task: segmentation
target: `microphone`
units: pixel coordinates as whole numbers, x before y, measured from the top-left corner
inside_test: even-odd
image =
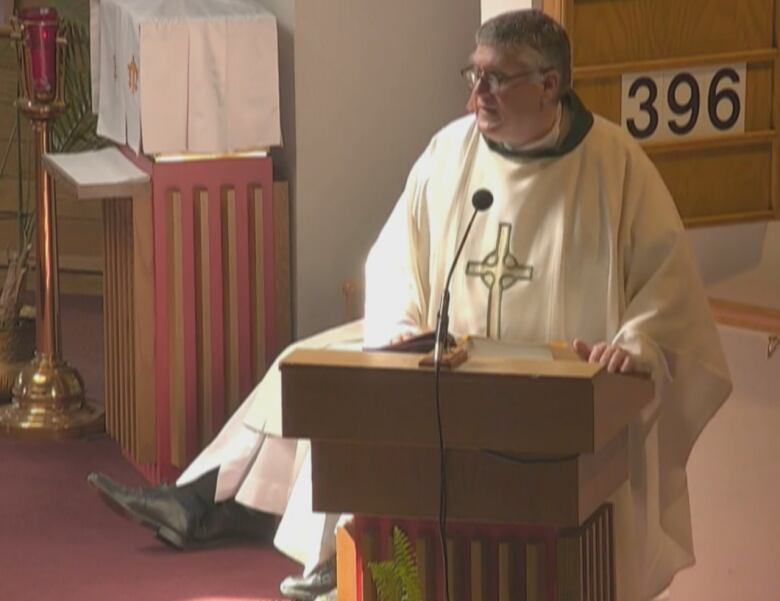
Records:
[[[438,365],[441,359],[441,353],[448,347],[448,332],[450,295],[449,291],[451,279],[453,275],[455,267],[471,229],[477,213],[487,210],[493,204],[493,195],[489,190],[481,188],[474,193],[471,200],[474,210],[473,212],[449,270],[446,280],[438,314],[435,345],[434,350],[434,363]]]
[[[455,267],[471,229],[477,213],[488,209],[493,204],[493,194],[486,189],[478,189],[471,198],[474,209],[447,276],[437,318],[436,338],[434,349],[434,393],[436,405],[436,411],[439,451],[439,467],[440,471],[439,492],[439,534],[441,549],[444,578],[445,601],[449,601],[448,556],[446,542],[446,521],[447,509],[446,486],[446,453],[442,425],[439,386],[439,381],[442,351],[448,346],[448,331],[450,294],[449,289]]]

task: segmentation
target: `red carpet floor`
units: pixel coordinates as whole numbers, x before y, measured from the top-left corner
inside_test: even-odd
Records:
[[[105,438],[95,440],[58,443],[37,443],[0,440],[0,600],[5,601],[126,601],[244,601],[279,597],[278,584],[282,577],[297,570],[296,565],[268,546],[248,544],[182,553],[164,546],[155,539],[152,532],[120,517],[104,506],[85,484],[85,477],[91,471],[99,470],[130,484],[142,483],[142,479],[121,456],[115,443]]]
[[[184,553],[173,550],[156,541],[152,532],[118,516],[102,504],[85,483],[87,473],[100,470],[126,484],[143,484],[143,479],[125,459],[114,442],[103,436],[90,440],[56,443],[33,443],[0,438],[0,601],[244,601],[280,598],[277,585],[284,576],[298,571],[299,567],[269,546],[249,543]],[[96,401],[102,401],[102,328],[99,298],[62,298],[63,355],[84,375],[89,396]]]

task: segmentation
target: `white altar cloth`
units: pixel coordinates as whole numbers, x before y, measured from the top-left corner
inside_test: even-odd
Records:
[[[146,154],[196,153],[225,153],[265,148],[281,143],[278,84],[277,33],[275,17],[254,0],[90,0],[92,98],[94,111],[98,114],[98,133]]]

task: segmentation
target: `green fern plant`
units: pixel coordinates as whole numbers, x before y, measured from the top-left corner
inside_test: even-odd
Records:
[[[399,527],[394,526],[392,534],[392,559],[380,562],[369,562],[369,567],[380,601],[423,601],[422,588],[416,558],[416,553],[412,550],[410,542],[406,534]]]

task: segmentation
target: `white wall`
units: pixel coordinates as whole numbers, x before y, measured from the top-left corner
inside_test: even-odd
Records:
[[[531,8],[534,3],[534,0],[482,0],[481,4],[482,16],[482,20],[483,22],[500,13],[512,10],[524,9]]]
[[[763,306],[780,310],[780,221],[725,225],[716,227],[690,229],[688,233],[698,260],[708,293],[713,297]]]
[[[283,179],[290,182],[291,194],[294,204],[294,194],[293,190],[296,170],[296,149],[295,104],[294,37],[296,0],[263,0],[262,4],[275,15],[277,21],[280,99],[280,111],[283,147],[272,149],[275,179]]]
[[[400,193],[412,163],[421,152],[432,134],[447,122],[464,113],[467,93],[458,73],[471,51],[474,32],[479,23],[479,0],[398,0],[391,2],[296,0],[264,0],[265,5],[277,15],[280,33],[280,77],[284,149],[275,153],[275,171],[289,177],[291,186],[293,233],[294,314],[297,337],[304,336],[345,320],[343,283],[349,280],[362,282],[362,268],[368,251]]]

